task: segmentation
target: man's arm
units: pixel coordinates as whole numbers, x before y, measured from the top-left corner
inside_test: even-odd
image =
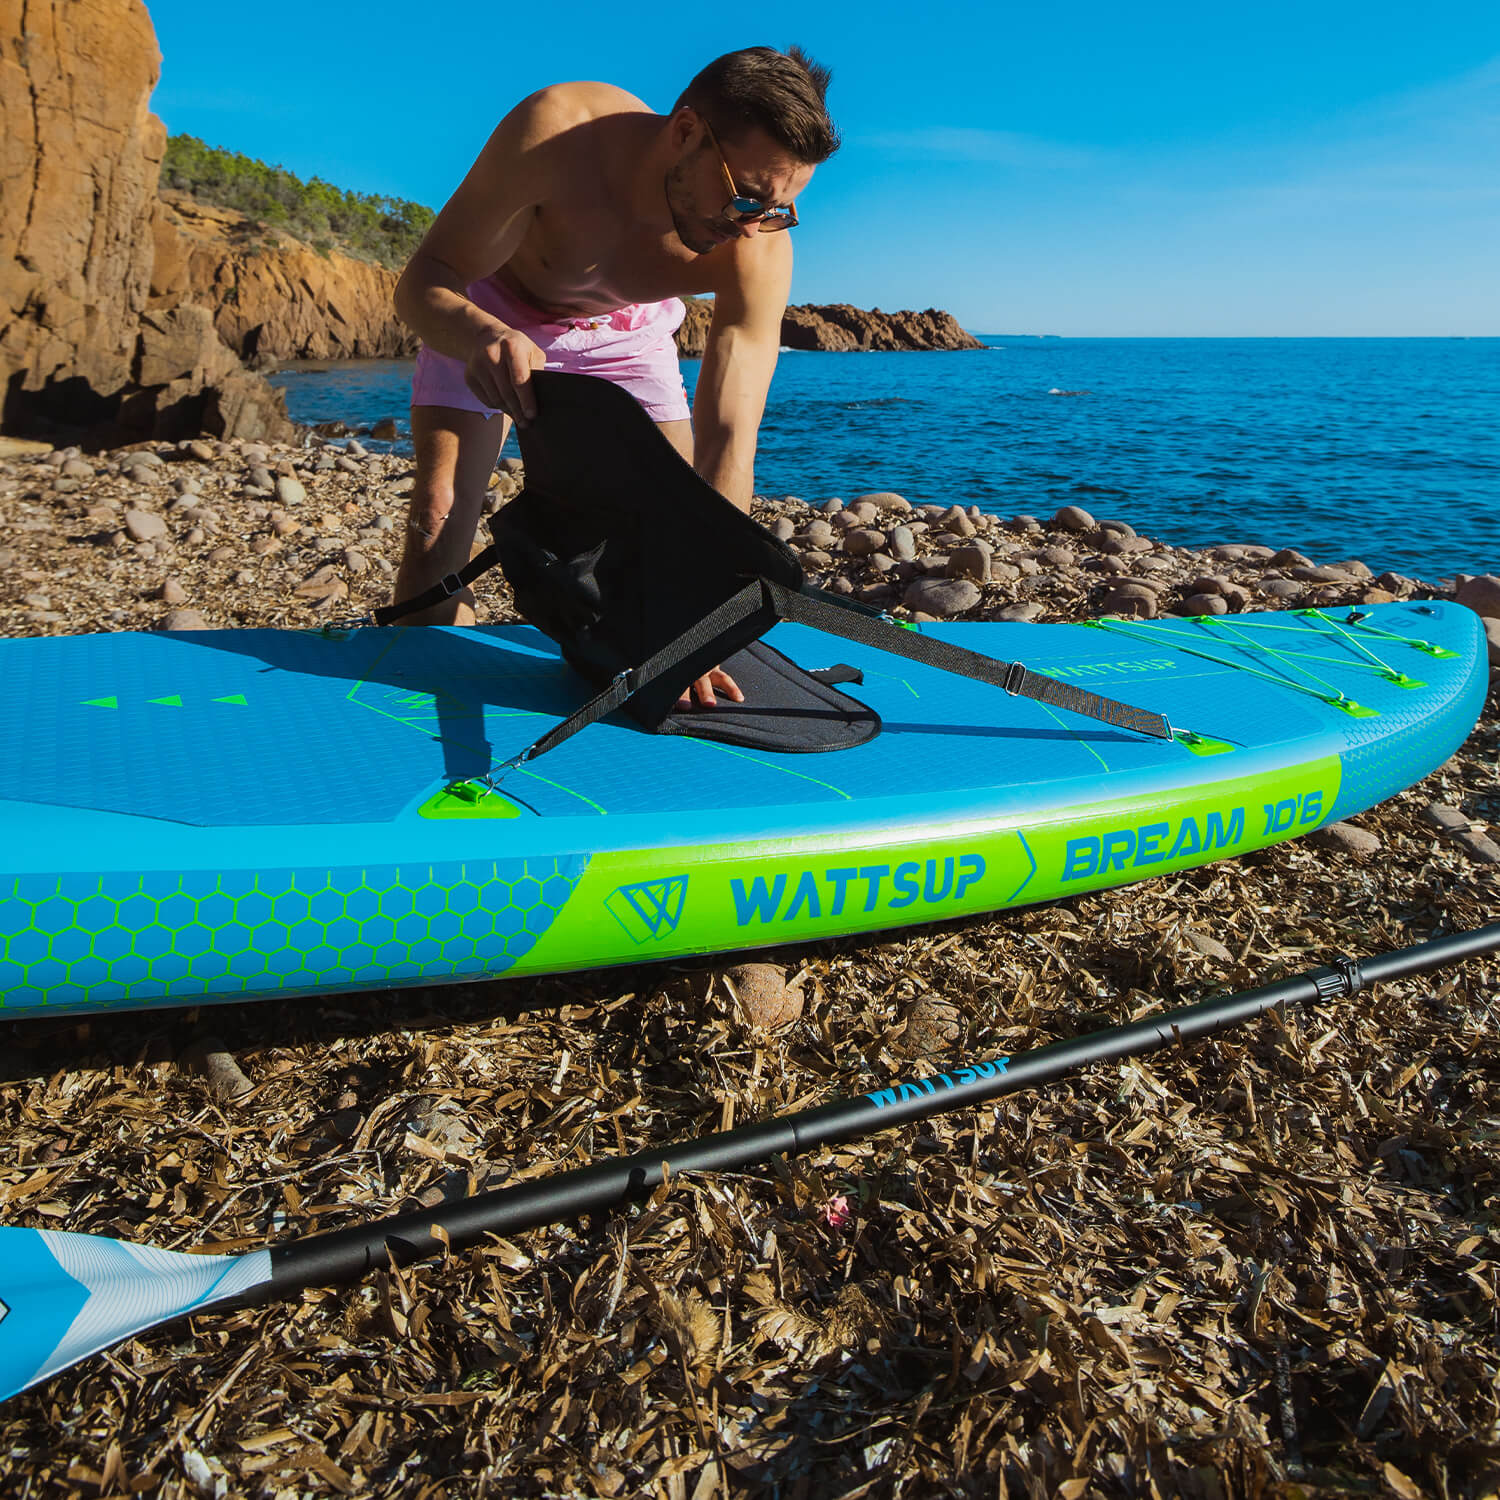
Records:
[[[779,349],[781,325],[790,290],[792,267],[790,233],[747,236],[718,252],[726,255],[725,273],[715,278],[715,306],[693,404],[695,467],[705,480],[747,513],[753,492],[754,460],[758,431]]]
[[[518,248],[547,189],[548,144],[563,125],[566,106],[551,88],[525,99],[501,121],[468,174],[436,218],[399,279],[393,299],[397,315],[433,350],[464,362],[469,383],[480,398],[517,416],[531,416],[529,374],[536,362],[532,342],[468,300],[466,288],[506,263]],[[524,412],[511,409],[521,404],[518,394],[528,403]]]

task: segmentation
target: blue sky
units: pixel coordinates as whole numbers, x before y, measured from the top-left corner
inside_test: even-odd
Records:
[[[1500,335],[1500,3],[1460,0],[1440,6],[1310,0],[1221,7],[1184,3],[860,4],[721,6],[694,12],[592,3],[505,5],[454,0],[430,10],[378,0],[356,6],[268,0],[249,5],[147,0],[165,60],[153,107],[170,128],[354,189],[442,204],[504,111],[534,88],[566,78],[601,78],[624,86],[664,112],[702,62],[735,46],[800,43],[835,70],[829,103],[846,141],[801,197],[793,300],[949,309],[973,331],[1097,335]]]

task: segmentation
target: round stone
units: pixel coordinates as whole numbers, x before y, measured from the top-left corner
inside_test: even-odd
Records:
[[[1228,602],[1223,595],[1216,593],[1195,593],[1187,596],[1176,605],[1173,612],[1182,616],[1214,616],[1226,614],[1228,610]]]
[[[953,1003],[929,991],[919,996],[907,1011],[905,1033],[902,1039],[906,1051],[911,1055],[926,1056],[946,1054],[958,1045],[962,1033],[962,1014]]]
[[[1157,597],[1155,591],[1142,582],[1125,581],[1115,585],[1108,590],[1100,602],[1101,612],[1105,614],[1126,615],[1141,618],[1155,618],[1158,613]]]
[[[893,492],[874,492],[858,497],[855,503],[872,505],[878,511],[888,513],[908,513],[912,508],[909,502],[901,495]]]
[[[986,542],[975,540],[952,550],[949,555],[948,572],[950,579],[970,578],[978,582],[988,582],[991,577],[991,549]]]
[[[868,557],[882,550],[887,544],[886,534],[875,529],[861,528],[848,532],[844,539],[844,551],[851,557]]]
[[[209,624],[198,610],[191,608],[173,610],[165,619],[161,627],[165,631],[201,631],[210,629]]]
[[[1259,586],[1261,592],[1270,597],[1284,601],[1300,599],[1305,591],[1304,586],[1294,580],[1283,578],[1264,579]]]
[[[1059,509],[1052,518],[1051,525],[1057,529],[1076,532],[1091,531],[1095,529],[1097,523],[1091,513],[1079,506],[1066,506]]]
[[[800,1019],[804,1008],[804,997],[800,986],[788,986],[784,969],[770,963],[746,963],[726,970],[723,979],[748,1025],[755,1029],[770,1030],[782,1028]]]
[[[1310,841],[1319,846],[1357,854],[1373,854],[1380,851],[1382,843],[1378,836],[1370,831],[1345,822],[1335,822],[1317,830],[1310,837]]]
[[[274,486],[278,503],[282,505],[295,505],[304,503],[307,498],[307,491],[299,479],[281,474],[276,478]]]
[[[954,505],[940,515],[936,520],[939,527],[962,539],[971,537],[976,533],[972,519],[962,507]]]
[[[980,591],[975,583],[967,579],[952,579],[929,576],[917,579],[908,585],[903,596],[903,603],[910,609],[938,618],[953,618],[975,607],[981,599]]]
[[[168,529],[165,520],[160,516],[153,513],[133,509],[126,511],[124,518],[125,528],[131,539],[138,542],[148,541],[166,535]]]
[[[1475,576],[1460,587],[1456,600],[1486,618],[1500,618],[1500,578],[1492,574]]]

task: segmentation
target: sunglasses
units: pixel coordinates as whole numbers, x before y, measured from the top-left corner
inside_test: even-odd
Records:
[[[761,233],[775,232],[789,229],[797,225],[799,221],[794,204],[782,208],[765,206],[759,199],[742,195],[734,181],[716,136],[707,119],[703,119],[704,128],[720,159],[722,175],[730,193],[730,198],[720,216],[730,224],[737,227],[757,222]]]

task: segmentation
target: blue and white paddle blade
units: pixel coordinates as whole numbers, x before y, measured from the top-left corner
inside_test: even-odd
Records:
[[[240,1255],[187,1254],[128,1244],[99,1236],[46,1230],[0,1228],[0,1401],[131,1335],[202,1306],[236,1296],[272,1279],[270,1250]]]

